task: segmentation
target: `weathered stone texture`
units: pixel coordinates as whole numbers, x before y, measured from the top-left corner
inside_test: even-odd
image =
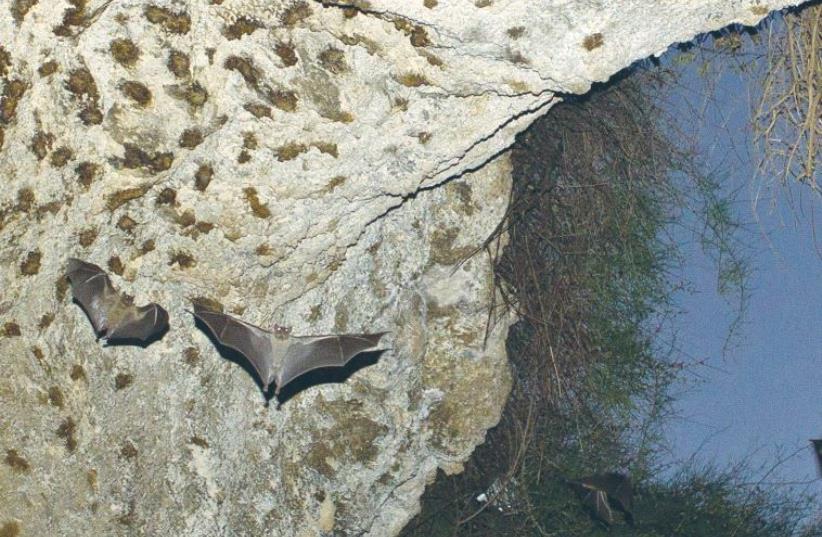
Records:
[[[509,318],[497,319],[486,336],[492,269],[480,247],[504,215],[510,184],[509,162],[500,152],[562,93],[580,93],[637,59],[731,22],[753,23],[785,2],[705,1],[694,2],[360,1],[347,5],[313,1],[189,0],[0,0],[0,421],[0,526],[23,535],[317,535],[319,530],[347,535],[391,536],[415,513],[423,488],[439,467],[455,472],[498,418],[511,382],[503,349]],[[265,407],[257,386],[239,366],[221,357],[185,311],[193,297],[209,300],[253,322],[293,325],[295,334],[390,329],[390,348],[377,363],[354,372],[345,382],[308,386],[282,405]],[[171,332],[148,348],[99,346],[81,310],[71,302],[63,272],[71,255],[110,269],[116,285],[139,303],[158,301],[171,313]]]

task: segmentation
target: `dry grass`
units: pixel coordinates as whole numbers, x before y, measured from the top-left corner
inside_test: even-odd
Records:
[[[758,171],[758,179],[764,183],[775,182],[784,186],[790,181],[806,184],[817,194],[821,194],[818,171],[822,147],[822,42],[822,5],[818,3],[796,12],[788,12],[782,21],[784,28],[772,23],[768,28],[768,65],[759,101],[754,111],[754,131],[761,153]]]

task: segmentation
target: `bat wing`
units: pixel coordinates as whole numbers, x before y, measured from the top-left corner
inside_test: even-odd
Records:
[[[633,509],[633,489],[631,481],[628,476],[620,475],[622,479],[611,489],[606,489],[606,492],[611,500],[622,511],[629,517]]]
[[[615,508],[623,513],[628,524],[633,526],[634,522],[632,511],[633,507],[633,489],[630,477],[625,474],[612,472],[597,474],[583,478],[576,482],[578,486],[593,491],[589,494],[602,493],[608,505],[608,510],[611,514],[609,524],[613,522],[613,513],[611,508]],[[589,500],[586,496],[586,500],[594,510],[598,517],[607,520],[600,514],[606,512],[592,503],[594,499]]]
[[[107,340],[118,339],[137,339],[145,341],[163,331],[168,325],[169,317],[167,311],[156,303],[152,303],[142,307],[130,306],[126,311],[117,326],[111,327],[106,337]]]
[[[612,525],[614,521],[613,512],[608,501],[606,493],[600,490],[594,490],[585,498],[585,502],[592,509],[595,516],[607,524]]]
[[[69,258],[66,274],[70,282],[73,296],[87,314],[97,335],[103,334],[109,327],[111,314],[120,305],[121,299],[113,287],[108,275],[99,266],[73,258]]]
[[[581,479],[580,482],[585,486],[598,490],[604,491],[612,504],[620,510],[629,514],[633,506],[633,489],[630,477],[625,474],[613,472],[598,474]]]
[[[208,310],[194,303],[194,315],[206,324],[219,343],[240,352],[248,360],[259,376],[266,392],[275,375],[274,372],[272,338],[271,333],[257,326],[247,323],[228,315]]]
[[[277,383],[276,393],[294,379],[312,370],[327,367],[343,367],[354,357],[363,352],[375,349],[386,332],[373,334],[339,335],[293,338],[285,353],[276,379]]]

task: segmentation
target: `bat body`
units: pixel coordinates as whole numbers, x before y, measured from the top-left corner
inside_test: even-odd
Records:
[[[73,296],[87,314],[97,336],[107,342],[113,340],[137,340],[146,341],[163,332],[168,326],[169,317],[167,311],[155,302],[141,307],[134,306],[115,290],[106,272],[96,265],[73,258],[69,258],[66,274],[70,282]]]
[[[820,476],[822,476],[822,439],[812,439],[811,442],[813,447]]]
[[[570,480],[566,481],[581,497],[585,505],[593,512],[594,516],[609,526],[614,523],[614,510],[622,511],[628,524],[633,525],[632,509],[633,505],[633,492],[630,477],[624,474],[610,472],[602,474],[597,474],[576,480]]]
[[[353,358],[360,353],[377,349],[380,340],[385,332],[373,334],[356,334],[296,337],[290,335],[290,329],[275,326],[274,331],[269,331],[225,314],[211,311],[195,303],[193,314],[207,326],[219,343],[240,352],[250,363],[262,382],[264,392],[268,393],[268,387],[272,382],[276,384],[275,396],[286,385],[296,378],[312,370],[327,367],[343,367]]]

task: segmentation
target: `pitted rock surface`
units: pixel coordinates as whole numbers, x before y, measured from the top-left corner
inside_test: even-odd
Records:
[[[511,383],[503,344],[511,318],[487,315],[493,296],[491,261],[481,247],[506,212],[511,168],[504,151],[518,133],[565,94],[582,93],[638,59],[733,22],[753,24],[786,2],[717,1],[659,2],[444,0],[330,2],[226,0],[0,0],[0,409],[0,527],[24,535],[316,535],[320,534],[392,536],[416,513],[425,485],[440,467],[455,473],[498,419]],[[204,300],[258,325],[290,325],[296,335],[388,330],[390,347],[376,363],[353,371],[344,382],[311,384],[281,405],[266,405],[254,380],[239,365],[222,357],[186,312],[192,299]],[[116,286],[140,303],[159,302],[171,313],[171,331],[147,348],[99,345],[81,309],[73,304],[63,275],[68,257],[78,257],[108,269]]]

